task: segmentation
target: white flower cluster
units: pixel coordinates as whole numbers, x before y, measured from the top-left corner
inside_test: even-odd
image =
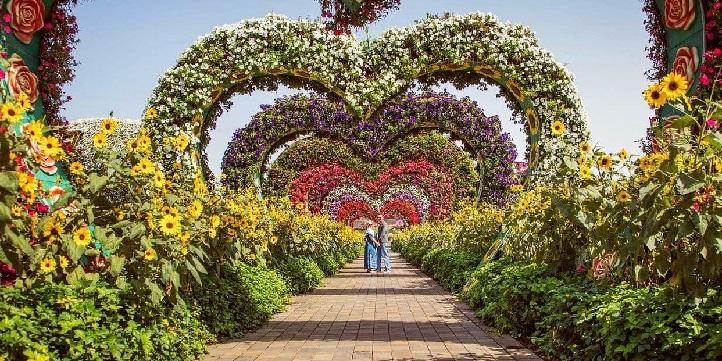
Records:
[[[292,20],[278,14],[219,27],[193,44],[180,58],[177,65],[161,77],[147,107],[158,111],[157,119],[148,119],[151,136],[156,142],[183,132],[191,137],[190,153],[203,148],[207,142],[208,130],[214,128],[220,105],[237,91],[252,92],[254,87],[282,82],[289,77],[310,82],[340,96],[359,116],[371,114],[387,100],[427,75],[448,74],[448,71],[471,72],[499,85],[527,119],[531,154],[531,167],[537,173],[553,172],[563,155],[554,151],[554,144],[560,142],[573,145],[564,149],[576,149],[576,145],[588,138],[585,116],[572,75],[547,51],[540,47],[534,33],[524,26],[500,22],[494,15],[479,13],[428,18],[410,27],[389,29],[380,38],[360,43],[352,36],[336,36],[327,31],[322,23],[305,20]],[[553,136],[549,127],[555,119],[565,124],[564,135]],[[185,166],[198,167],[197,161],[205,157],[187,153],[183,158]],[[173,161],[177,155],[167,153],[166,158]]]
[[[97,156],[97,150],[93,145],[92,136],[101,131],[101,123],[105,118],[86,118],[68,122],[68,131],[72,140],[75,155],[88,171],[98,170],[100,165],[96,162]],[[126,148],[126,144],[129,139],[136,137],[143,124],[141,120],[127,119],[119,119],[113,118],[119,123],[116,132],[108,137],[108,143],[106,147],[117,152],[124,152]]]

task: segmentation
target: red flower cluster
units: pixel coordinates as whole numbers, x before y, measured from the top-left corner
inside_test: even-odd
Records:
[[[401,0],[320,0],[322,11],[322,17],[326,19],[325,23],[329,30],[333,30],[336,35],[350,33],[351,27],[362,27],[367,24],[372,23],[386,15],[390,11],[398,8]]]
[[[370,220],[377,219],[377,212],[367,203],[360,201],[350,201],[344,203],[339,209],[336,221],[342,222],[348,225],[352,225],[356,221],[360,219],[368,219]]]
[[[398,199],[391,199],[382,206],[380,212],[387,219],[395,218],[404,220],[406,224],[416,224],[420,223],[421,219],[414,206],[410,202]]]

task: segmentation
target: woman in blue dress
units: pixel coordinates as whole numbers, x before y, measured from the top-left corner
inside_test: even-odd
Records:
[[[365,239],[364,254],[364,267],[369,274],[374,267],[375,269],[376,263],[377,248],[376,243],[376,235],[374,229],[374,225],[372,221],[367,221],[367,227],[364,238]]]

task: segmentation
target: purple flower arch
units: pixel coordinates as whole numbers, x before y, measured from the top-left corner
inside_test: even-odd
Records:
[[[251,185],[264,171],[269,156],[289,141],[306,134],[340,140],[365,159],[371,160],[401,138],[420,132],[435,130],[451,134],[452,139],[461,141],[464,147],[481,166],[484,176],[481,181],[492,186],[495,191],[502,191],[514,182],[514,163],[517,153],[508,133],[503,133],[498,116],[487,117],[476,102],[467,97],[456,98],[447,93],[428,92],[421,94],[404,94],[389,101],[372,118],[360,120],[347,112],[343,102],[324,97],[299,95],[281,98],[272,106],[262,106],[262,111],[256,114],[247,126],[236,131],[224,155],[222,166],[223,173],[222,182],[230,188],[240,188]]]

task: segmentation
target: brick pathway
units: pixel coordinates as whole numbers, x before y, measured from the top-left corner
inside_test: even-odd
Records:
[[[396,254],[392,254],[393,273],[389,274],[367,274],[362,269],[362,259],[357,260],[333,277],[325,279],[324,286],[311,293],[295,297],[286,312],[277,315],[264,327],[240,340],[231,340],[211,346],[207,360],[396,360],[541,360],[511,337],[495,334],[480,322],[466,305],[458,301],[434,281],[403,260]]]

